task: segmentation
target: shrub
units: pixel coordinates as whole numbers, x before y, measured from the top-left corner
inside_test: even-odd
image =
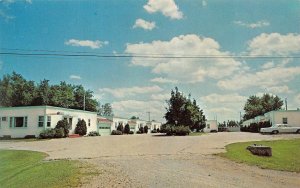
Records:
[[[158,128],[156,129],[157,133],[160,133],[160,129]]]
[[[177,127],[173,127],[173,134],[180,136],[184,136],[189,134],[190,132],[190,130],[188,126],[175,126]]]
[[[124,128],[124,132],[125,134],[129,134],[130,130],[130,127],[128,123],[127,123]]]
[[[42,140],[43,139],[54,138],[56,131],[57,130],[50,128],[52,129],[47,129],[42,131],[39,136]]]
[[[144,126],[144,133],[146,133],[147,135],[148,131],[148,126],[146,126],[148,125]]]
[[[143,134],[144,132],[144,128],[142,127],[139,128],[140,133],[138,134]]]
[[[124,129],[123,124],[119,123],[118,128],[117,126],[117,130],[122,132],[123,134]]]
[[[102,136],[98,133],[100,132],[94,131],[90,131],[92,132],[89,132],[88,136]]]
[[[150,132],[152,133],[157,133],[157,129],[156,131],[155,129]]]
[[[134,132],[133,131],[129,131],[129,134],[134,134]]]
[[[111,134],[112,135],[122,135],[123,133],[121,131],[117,130],[113,130]]]
[[[56,127],[54,128],[63,128],[64,130],[64,137],[67,137],[69,134],[69,129],[70,127],[67,120],[66,119],[58,121]]]
[[[141,134],[143,133],[139,130],[135,133],[137,134]]]
[[[55,131],[54,138],[61,138],[65,137],[64,129],[62,128],[55,128],[54,131]]]
[[[36,138],[36,136],[34,135],[27,135],[23,138],[25,139],[29,139]]]
[[[86,122],[82,119],[83,120],[79,120],[76,126],[75,130],[75,134],[77,134],[82,135],[80,136],[86,135],[87,131],[87,129]]]

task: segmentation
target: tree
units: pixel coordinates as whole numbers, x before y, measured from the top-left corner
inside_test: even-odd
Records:
[[[125,134],[129,134],[130,130],[130,127],[128,123],[127,123],[124,128],[124,132]]]
[[[119,123],[118,128],[117,126],[117,130],[122,132],[123,134],[124,128],[122,123]]]
[[[44,79],[44,80],[41,81],[40,84],[37,85],[36,92],[36,96],[34,100],[33,101],[33,105],[49,105],[50,99],[50,91],[49,80]]]
[[[133,116],[129,119],[136,120],[134,119],[139,119],[139,117]]]
[[[283,102],[278,96],[274,96],[269,94],[265,94],[261,97],[255,96],[250,96],[247,100],[247,101],[244,107],[245,114],[243,117],[244,121],[250,119],[255,118],[253,117],[259,116],[271,111],[281,109]]]
[[[83,120],[79,120],[76,126],[75,130],[75,134],[77,134],[82,135],[80,136],[86,135],[87,131],[87,128],[85,120],[81,119]]]
[[[64,135],[66,138],[69,134],[69,129],[70,127],[68,121],[65,119],[63,120],[58,121],[56,127],[54,128],[58,129],[62,128],[64,131]]]
[[[149,129],[147,125],[145,126],[144,127],[144,133],[148,134],[146,133],[148,133],[148,129]]]
[[[98,114],[102,116],[113,116],[113,111],[110,103],[104,103],[106,104],[102,105],[98,111]]]
[[[174,126],[187,126],[191,129],[197,129],[198,131],[204,128],[206,119],[204,114],[203,112],[197,104],[197,103],[195,99],[191,100],[191,96],[190,94],[188,98],[184,96],[181,92],[179,92],[177,87],[175,87],[175,91],[171,90],[171,98],[167,101],[168,107],[166,108],[167,112],[166,111],[165,118],[168,124]]]

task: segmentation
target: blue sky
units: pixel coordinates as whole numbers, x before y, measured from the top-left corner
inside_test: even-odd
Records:
[[[147,118],[146,111],[151,111],[152,119],[162,120],[165,110],[165,100],[169,97],[171,89],[177,86],[186,94],[191,93],[210,120],[217,116],[219,121],[230,119],[239,119],[239,114],[248,96],[261,94],[266,92],[276,94],[283,98],[287,97],[289,109],[300,108],[300,59],[295,57],[300,55],[300,0],[294,0],[233,1],[210,0],[194,0],[190,1],[178,0],[126,0],[76,1],[0,0],[0,47],[2,52],[43,53],[35,50],[56,51],[56,53],[74,54],[85,53],[103,55],[116,55],[112,58],[76,57],[0,55],[0,77],[13,71],[22,74],[26,79],[38,82],[44,78],[48,79],[54,84],[64,81],[75,84],[82,84],[87,88],[93,90],[97,99],[102,103],[111,102],[116,115],[125,116],[137,115],[142,118]],[[116,56],[123,54],[129,55],[188,56],[225,56],[228,58],[135,58],[121,58]],[[242,55],[254,57],[267,55],[267,58],[238,58]],[[284,58],[274,58],[276,55]]]

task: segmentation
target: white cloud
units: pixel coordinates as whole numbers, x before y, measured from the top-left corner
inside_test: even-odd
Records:
[[[295,102],[296,102],[298,107],[300,108],[300,93],[294,97]]]
[[[70,75],[69,78],[72,79],[77,80],[81,80],[82,78],[80,76],[76,75]]]
[[[117,98],[122,98],[130,96],[134,96],[138,94],[145,94],[161,92],[163,89],[158,86],[154,85],[155,86],[143,87],[139,87],[121,88],[107,88],[99,89],[100,92],[103,92],[108,93],[112,95]]]
[[[15,18],[16,17],[8,15],[2,10],[0,10],[0,17],[1,17],[6,21],[7,21],[11,20]]]
[[[219,79],[231,75],[236,71],[240,69],[241,63],[231,58],[190,58],[162,58],[148,59],[135,57],[130,60],[132,65],[151,67],[153,73],[157,74],[164,75],[164,79],[173,80],[177,80],[184,83],[192,83],[201,82],[208,78]],[[160,54],[163,56],[181,56],[185,57],[190,56],[227,56],[231,54],[228,52],[221,51],[218,42],[211,38],[206,38],[198,36],[194,34],[190,34],[188,35],[182,35],[173,38],[169,41],[152,41],[151,43],[147,43],[127,44],[125,52],[131,54],[145,54],[146,51],[149,54]],[[160,79],[161,82],[163,79]]]
[[[207,6],[207,1],[206,0],[202,0],[202,5],[203,7]]]
[[[134,26],[132,27],[135,28],[142,28],[146,30],[151,30],[155,28],[156,26],[155,22],[151,22],[141,19],[137,19],[135,22]]]
[[[26,0],[24,1],[30,4],[32,4],[32,0]]]
[[[174,0],[149,0],[147,4],[145,6],[144,4],[144,9],[149,13],[161,12],[164,16],[169,17],[172,19],[181,19],[183,18],[183,14],[179,9]]]
[[[263,33],[262,34],[252,39],[248,44],[249,45],[248,50],[250,55],[287,55],[292,54],[299,53],[300,49],[300,34],[295,34],[291,33],[284,35],[282,35],[278,33],[273,33],[269,34]]]
[[[110,43],[107,41],[101,41],[97,40],[95,41],[87,40],[83,40],[71,39],[67,41],[66,40],[65,45],[75,46],[86,47],[88,47],[94,49],[100,48],[104,46],[104,45],[108,45]]]
[[[164,101],[170,99],[171,95],[170,93],[166,93],[164,94],[153,94],[151,95],[151,99],[159,101]]]
[[[240,95],[236,93],[230,94],[220,94],[214,93],[203,97],[200,99],[206,103],[214,104],[235,103],[245,102],[247,99],[247,97],[243,96]]]
[[[218,82],[218,86],[223,89],[232,90],[238,90],[251,87],[256,87],[264,89],[264,88],[275,87],[289,82],[295,78],[300,75],[300,66],[296,67],[284,67],[280,65],[275,67],[267,69],[257,71],[257,72],[250,71],[239,74],[234,75],[232,78],[228,79],[221,80]]]
[[[288,86],[284,85],[282,86],[275,86],[267,88],[266,89],[268,93],[270,92],[277,95],[279,94],[283,94],[292,93],[292,92],[289,88]]]
[[[151,119],[154,119],[159,121],[163,121],[163,116],[165,112],[165,103],[161,101],[154,101],[156,100],[149,101],[129,100],[125,100],[123,101],[117,101],[112,103],[112,107],[115,115],[125,117],[137,116],[143,119],[148,119],[147,112],[151,112]]]
[[[271,24],[267,21],[263,20],[259,21],[258,21],[254,23],[248,23],[241,21],[234,21],[235,24],[249,28],[253,29],[263,27],[269,26]]]
[[[154,78],[150,80],[151,82],[162,83],[171,83],[175,84],[178,83],[178,80],[173,80],[165,78],[159,77],[155,78]]]
[[[263,64],[261,68],[263,69],[267,69],[275,67],[274,66],[274,62],[272,61],[270,62],[266,62],[268,63]]]

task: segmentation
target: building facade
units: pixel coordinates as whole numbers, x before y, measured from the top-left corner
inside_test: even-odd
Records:
[[[70,128],[70,134],[74,133],[76,125],[79,120],[85,120],[87,127],[87,133],[93,131],[97,131],[97,113],[80,110],[69,109],[57,107],[49,106],[28,106],[24,107],[5,107],[0,108],[0,137],[6,136],[14,138],[20,138],[24,137],[28,135],[32,135],[39,136],[40,132],[46,129],[55,128],[58,121],[65,119],[68,121]]]

